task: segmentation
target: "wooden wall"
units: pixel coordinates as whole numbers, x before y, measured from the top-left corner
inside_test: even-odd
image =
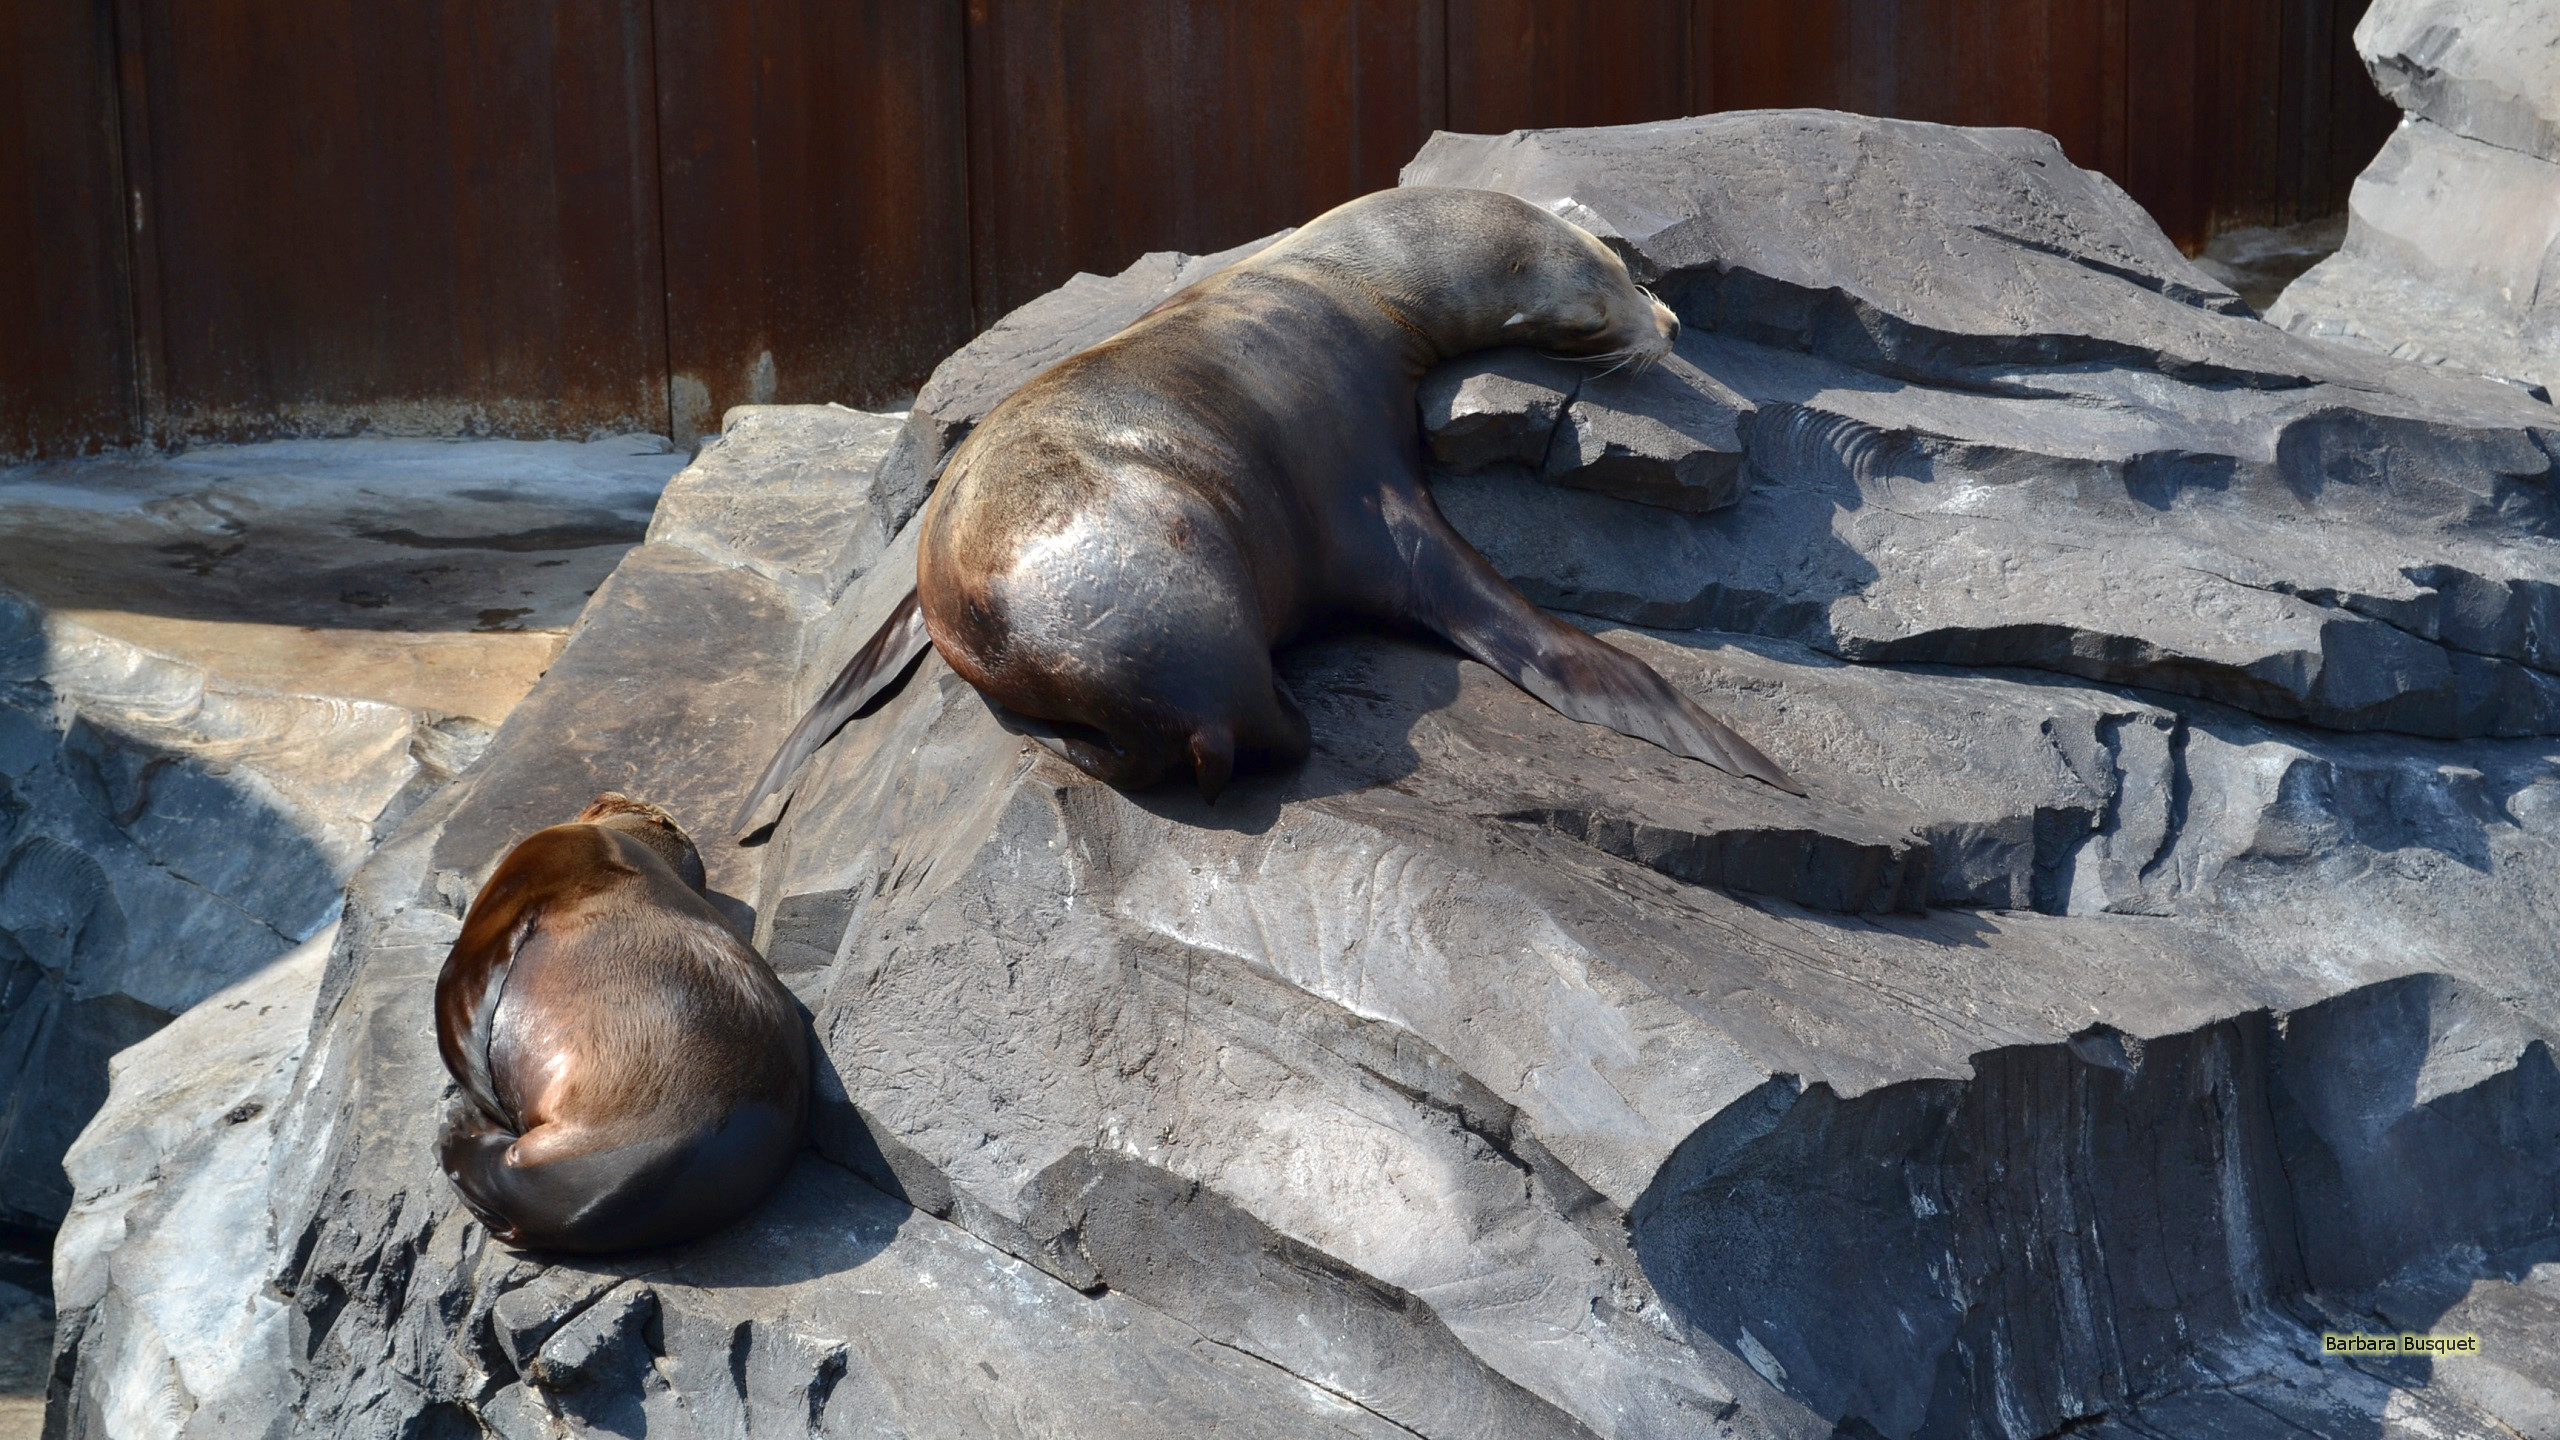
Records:
[[[10,1],[0,7],[0,456],[83,452],[132,437],[139,423],[132,344],[131,303],[112,23],[107,0]]]
[[[2221,228],[2333,214],[2397,115],[2365,78],[2347,39],[2365,0],[1064,0],[299,0],[0,0],[0,459],[286,433],[566,434],[653,428],[688,441],[744,400],[882,400],[914,387],[940,354],[1077,269],[1115,270],[1149,248],[1222,249],[1384,185],[1431,131],[1620,123],[1724,109],[1803,105],[2052,131],[2075,160],[2113,175],[2190,248]]]

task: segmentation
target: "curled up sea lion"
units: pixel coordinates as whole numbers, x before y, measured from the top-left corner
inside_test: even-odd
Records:
[[[1679,323],[1592,234],[1517,198],[1484,190],[1409,188],[1377,192],[1335,208],[1284,239],[1174,295],[1118,334],[1041,372],[995,408],[953,453],[922,518],[917,588],[790,734],[740,812],[739,822],[929,643],[986,697],[1046,728],[1043,739],[1093,777],[1135,788],[1182,769],[1214,800],[1242,754],[1293,763],[1307,752],[1307,722],[1273,676],[1271,648],[1327,615],[1362,615],[1433,632],[1561,712],[1799,794],[1785,772],[1637,659],[1537,609],[1446,524],[1426,490],[1415,389],[1431,365],[1469,351],[1510,343],[1602,362],[1649,364],[1670,351]]]
[[[702,1235],[742,1215],[780,1178],[802,1141],[810,1079],[806,1032],[793,997],[704,897],[705,874],[696,848],[664,809],[607,792],[569,823],[540,830],[509,851],[474,900],[435,989],[439,1048],[463,1098],[448,1115],[439,1148],[443,1167],[469,1208],[501,1241],[536,1249],[601,1252],[669,1243]]]

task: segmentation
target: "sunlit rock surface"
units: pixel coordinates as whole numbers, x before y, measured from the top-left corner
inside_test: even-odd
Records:
[[[266,1225],[226,1273],[286,1307],[282,1358],[236,1372],[280,1423],[209,1434],[1832,1436],[2430,1436],[2538,1433],[2560,1388],[2560,1074],[2560,713],[2550,705],[2551,410],[2514,389],[2285,334],[2185,263],[2133,205],[2039,137],[1789,111],[1608,131],[1435,139],[1407,179],[1506,186],[1610,237],[1688,323],[1674,380],[1732,414],[1737,503],[1693,513],[1555,482],[1525,451],[1584,382],[1474,384],[1464,362],[1430,384],[1415,431],[1472,406],[1492,454],[1435,484],[1450,517],[1531,594],[1642,655],[1806,782],[1798,800],[1561,717],[1445,649],[1352,629],[1288,650],[1280,668],[1315,732],[1304,767],[1240,780],[1219,802],[1099,787],[1012,730],[933,655],[821,753],[745,846],[716,831],[785,728],[912,584],[913,516],[939,453],[1023,377],[1135,316],[1204,266],[1161,255],[1038,300],[947,362],[905,418],[813,408],[735,412],[472,772],[425,803],[357,875],[271,1147]],[[711,881],[811,1010],[821,1058],[814,1149],[772,1202],[732,1232],[668,1252],[554,1265],[498,1247],[458,1208],[429,1151],[443,1091],[426,999],[465,902],[507,843],[607,787],[662,800],[706,840]],[[92,1426],[128,1383],[104,1356],[143,1352],[103,1304],[58,1359],[61,1414]],[[2476,1362],[2324,1364],[2320,1329],[2476,1330]]]
[[[2424,364],[2494,375],[2548,395],[2560,377],[2560,172],[2560,12],[2538,0],[2376,0],[2355,29],[2355,44],[2376,84],[2407,112],[2401,125],[2353,186],[2344,248],[2291,285],[2268,312],[2269,320],[2298,333],[2340,340]]]

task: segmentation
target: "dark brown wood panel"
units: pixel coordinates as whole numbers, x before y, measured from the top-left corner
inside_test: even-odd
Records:
[[[2288,221],[2315,218],[2343,210],[2354,179],[2371,160],[2399,120],[2400,111],[2371,81],[2352,45],[2352,32],[2367,7],[2367,0],[2282,0],[2283,47],[2279,131],[2279,217]]]
[[[2278,98],[2281,67],[2281,8],[2275,4],[2227,5],[2215,0],[2128,0],[2128,160],[2122,182],[2153,214],[2172,238],[2192,250],[2219,229],[2277,219]]]
[[[2122,165],[2124,153],[2124,0],[1906,0],[1894,29],[1895,52],[1885,69],[1894,80],[1892,113],[1913,119],[1972,126],[2022,126],[2052,133],[2075,162],[2098,169]]]
[[[1442,7],[1437,0],[1315,0],[1284,6],[1213,0],[1131,0],[1104,6],[1061,0],[967,0],[972,229],[977,322],[982,326],[1080,270],[1115,272],[1149,250],[1214,251],[1292,225],[1357,194],[1394,184],[1397,169],[1446,115]]]
[[[164,440],[356,431],[540,434],[666,428],[665,313],[660,255],[653,63],[647,0],[529,0],[501,5],[446,5],[427,0],[123,0],[128,154],[139,189],[145,363],[156,427]]]
[[[0,337],[0,461],[86,452],[132,439],[135,416],[126,244],[121,200],[112,11],[102,0],[0,5]]]
[[[1809,106],[1954,124],[2024,126],[2053,133],[2077,163],[2122,174],[2125,155],[2125,0],[1696,0],[1693,88],[1700,111]]]
[[[1690,25],[1690,84],[1695,110],[1777,110],[1794,105],[1889,114],[1889,91],[1881,68],[1861,79],[1855,54],[1875,54],[1871,36],[1879,7],[1869,0],[1802,0],[1794,5],[1770,5],[1759,0],[1697,0]]]
[[[1448,11],[1448,129],[1486,134],[1524,128],[1626,124],[1691,114],[1692,0],[1616,0],[1606,4],[1562,5],[1534,0],[1451,0]]]
[[[1078,269],[1115,270],[1149,249],[1223,249],[1388,183],[1430,131],[1633,122],[1716,110],[1799,105],[2051,131],[2074,159],[2114,176],[2190,248],[2220,228],[2332,214],[2395,120],[2351,49],[2366,0],[1121,0],[521,0],[479,6],[392,0],[27,0],[0,14],[1,305],[0,456],[77,451],[142,433],[165,441],[362,430],[561,435],[640,425],[690,438],[740,400],[883,400],[914,385],[949,347]]]
[[[749,402],[875,402],[898,395],[974,332],[970,285],[963,12],[956,0],[656,0],[671,397],[678,441],[715,428],[727,406]]]

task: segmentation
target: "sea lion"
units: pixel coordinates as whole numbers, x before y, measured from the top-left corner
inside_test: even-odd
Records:
[[[808,1043],[799,1009],[769,967],[706,900],[704,867],[692,842],[664,809],[607,792],[568,823],[535,832],[506,854],[472,903],[436,986],[436,1018],[441,1057],[463,1093],[440,1138],[441,1163],[469,1209],[503,1242],[536,1249],[598,1253],[669,1243],[705,1234],[740,1216],[777,1181],[803,1140],[809,1083]]]
[[[1242,753],[1293,763],[1307,751],[1307,723],[1273,676],[1271,648],[1327,615],[1367,616],[1434,632],[1560,711],[1801,795],[1782,770],[1640,661],[1537,609],[1446,524],[1426,490],[1415,392],[1425,371],[1452,355],[1508,343],[1609,363],[1649,364],[1670,351],[1679,323],[1596,237],[1551,213],[1499,192],[1419,187],[1377,192],[1333,209],[1281,241],[1175,294],[1116,335],[1039,373],[995,408],[953,453],[923,514],[916,590],[788,737],[739,815],[740,820],[929,643],[983,695],[1046,729],[1041,737],[1091,776],[1131,788],[1184,768],[1213,801]]]

